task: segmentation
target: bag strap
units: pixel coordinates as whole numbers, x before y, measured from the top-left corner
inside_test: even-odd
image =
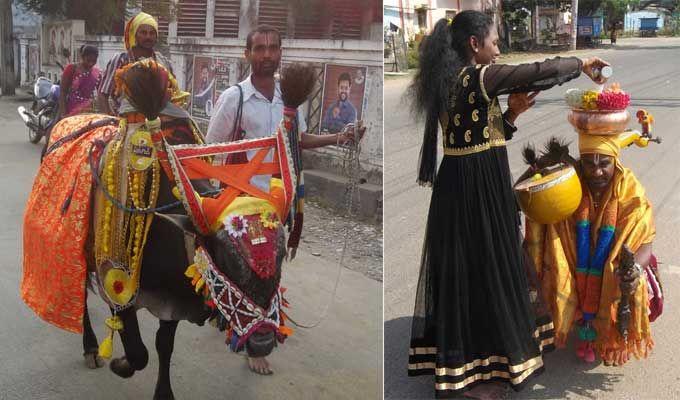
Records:
[[[234,120],[234,123],[231,134],[231,141],[235,141],[243,139],[243,131],[241,128],[242,113],[244,98],[243,91],[242,87],[238,84],[234,85],[238,88],[239,92],[239,101],[236,116]],[[236,131],[239,130],[239,132]]]

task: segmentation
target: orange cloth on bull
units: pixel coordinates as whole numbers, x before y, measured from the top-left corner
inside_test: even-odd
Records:
[[[128,21],[125,27],[124,36],[124,43],[126,50],[130,50],[136,46],[136,34],[139,27],[143,25],[151,25],[158,33],[158,23],[151,15],[141,12]]]
[[[23,238],[23,274],[21,284],[21,295],[23,300],[39,317],[56,326],[75,333],[82,333],[82,320],[84,312],[86,275],[87,267],[85,246],[90,224],[92,179],[88,159],[88,154],[93,140],[106,140],[117,132],[119,126],[111,125],[94,129],[71,141],[66,142],[44,158],[36,177],[28,200],[24,217]],[[64,119],[52,129],[50,144],[94,121],[111,117],[103,115],[85,114]]]
[[[595,350],[607,364],[622,365],[632,356],[645,358],[654,345],[648,315],[648,301],[647,284],[643,275],[630,303],[632,312],[627,344],[618,332],[616,326],[617,307],[620,296],[619,282],[615,272],[618,265],[618,256],[624,243],[635,253],[642,244],[652,243],[655,235],[652,207],[641,184],[629,169],[624,168],[616,158],[616,167],[610,191],[603,197],[602,206],[591,222],[591,232],[598,232],[602,223],[606,203],[612,201],[619,202],[614,242],[604,265],[601,294],[598,311],[593,322],[596,331]],[[544,298],[551,311],[555,328],[556,346],[564,346],[574,324],[581,318],[576,281],[577,248],[576,243],[576,215],[572,215],[569,219],[552,225],[541,225],[526,219],[525,246],[536,267]],[[589,195],[584,184],[584,195]],[[585,154],[588,149],[581,149]],[[591,233],[592,238],[598,236]]]

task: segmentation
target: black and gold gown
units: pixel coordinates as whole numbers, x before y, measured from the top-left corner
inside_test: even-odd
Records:
[[[578,58],[557,58],[538,63],[518,65],[475,65],[453,72],[458,74],[457,90],[449,95],[448,111],[439,118],[443,128],[444,156],[434,183],[427,224],[411,334],[408,375],[435,375],[435,395],[439,398],[456,396],[478,384],[493,380],[506,382],[519,391],[530,378],[543,371],[542,354],[553,348],[553,325],[549,317],[536,317],[530,301],[521,243],[519,213],[513,192],[506,145],[512,134],[499,106],[497,95],[546,89],[579,76],[582,66]]]

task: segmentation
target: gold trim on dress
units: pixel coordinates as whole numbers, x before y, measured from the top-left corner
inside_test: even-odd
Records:
[[[435,386],[436,390],[459,390],[478,380],[488,380],[494,377],[499,377],[507,379],[514,385],[519,385],[537,370],[543,366],[542,359],[539,364],[525,371],[520,375],[514,378],[507,372],[503,371],[492,371],[488,373],[478,373],[469,377],[458,383],[436,383]]]
[[[484,83],[484,76],[485,72],[489,65],[485,65],[480,71],[479,80],[480,78],[480,86],[483,97],[486,101],[490,103],[491,101],[486,90]]]
[[[539,350],[542,352],[544,347],[548,346],[549,345],[554,344],[555,339],[554,337],[550,337],[550,338],[542,340],[539,346]]]
[[[553,329],[554,329],[554,324],[552,321],[548,323],[540,326],[536,328],[536,332],[537,331],[540,333]]]
[[[434,347],[417,347],[415,348],[410,348],[409,351],[409,355],[423,355],[436,354],[438,348]]]
[[[472,146],[465,147],[461,148],[456,148],[444,147],[444,155],[451,156],[460,156],[472,154],[488,150],[492,147],[498,147],[505,146],[505,139],[492,139],[490,141]]]
[[[434,362],[424,362],[420,363],[409,363],[408,368],[410,370],[432,369],[436,369],[436,363]]]
[[[466,75],[463,79],[463,87],[467,87],[469,83],[470,75]]]
[[[539,355],[518,365],[510,365],[508,358],[500,356],[492,356],[485,359],[477,359],[471,362],[467,363],[460,367],[455,368],[443,367],[434,369],[437,376],[459,376],[480,366],[488,366],[493,363],[506,364],[511,373],[519,373],[540,364],[542,365],[542,355]]]
[[[437,353],[437,347],[413,347],[409,349],[409,355],[429,355]],[[554,329],[554,324],[552,321],[548,323],[537,327],[534,332],[532,336],[536,338],[539,337],[540,333]],[[548,344],[554,341],[554,337],[552,337],[542,341],[541,344],[546,343]],[[501,356],[490,356],[493,357],[503,357]]]

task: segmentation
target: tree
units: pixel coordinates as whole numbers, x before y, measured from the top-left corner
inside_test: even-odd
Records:
[[[610,34],[610,38],[613,44],[616,42],[616,31],[622,28],[625,15],[628,11],[639,7],[641,2],[640,0],[579,0],[579,15],[588,16],[592,15],[599,10],[604,11],[605,21],[605,25]],[[673,0],[677,2],[680,0]]]
[[[604,0],[602,5],[606,18],[606,24],[610,32],[611,44],[616,43],[616,31],[622,28],[625,16],[625,15],[631,8],[639,5],[639,0]]]
[[[604,0],[579,0],[578,10],[578,14],[582,16],[591,16],[600,9],[600,8]]]
[[[526,23],[527,18],[532,17],[537,6],[555,8],[563,12],[571,10],[571,0],[503,0],[503,20],[507,33],[511,32],[513,28],[517,28],[521,31],[529,30]],[[534,41],[538,33],[531,29]]]
[[[2,91],[2,95],[14,95],[16,83],[14,67],[14,51],[13,28],[12,0],[0,0],[0,87]]]
[[[16,0],[26,8],[43,16],[61,19],[79,19],[85,21],[86,31],[89,34],[122,34],[122,29],[126,16],[126,6],[133,8],[142,6],[142,0],[95,0]],[[146,12],[155,16],[170,17],[172,10],[169,0],[143,0],[143,7]]]
[[[678,11],[680,11],[680,0],[642,0],[637,8],[641,10],[652,8],[661,9],[671,13]]]

